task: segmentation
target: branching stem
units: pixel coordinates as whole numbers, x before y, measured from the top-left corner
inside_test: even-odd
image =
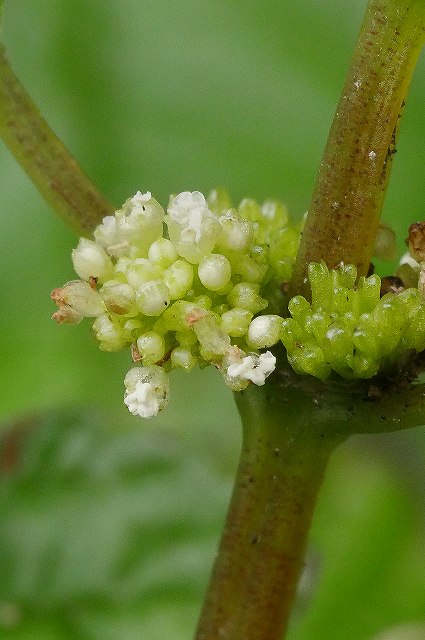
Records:
[[[308,263],[324,260],[332,269],[342,261],[356,265],[359,275],[367,275],[387,184],[401,115],[414,67],[425,39],[425,0],[370,0],[362,26],[358,42],[332,126],[320,168],[299,251],[291,285],[291,292],[309,296],[309,289],[306,280],[306,271]]]
[[[47,124],[13,72],[7,59],[4,47],[0,44],[0,133],[10,150],[53,210],[71,227],[80,234],[87,235],[101,221],[104,216],[113,211],[113,207],[100,193],[83,172],[75,160]]]

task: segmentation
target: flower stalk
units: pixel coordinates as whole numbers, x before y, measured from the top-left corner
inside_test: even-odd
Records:
[[[396,140],[403,108],[413,71],[425,38],[425,2],[421,0],[371,0],[366,11],[359,38],[333,122],[319,171],[290,287],[293,295],[299,293],[308,297],[309,287],[306,277],[308,263],[324,261],[332,269],[341,262],[354,264],[360,277],[368,272],[393,157],[396,151]]]

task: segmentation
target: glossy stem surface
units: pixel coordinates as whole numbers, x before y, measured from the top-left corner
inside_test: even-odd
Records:
[[[367,274],[369,267],[396,142],[399,123],[413,71],[425,38],[425,0],[370,0],[364,19],[352,62],[332,125],[317,179],[303,234],[290,288],[293,295],[299,293],[308,297],[310,293],[306,277],[308,263],[323,260],[331,269],[343,261],[357,266],[359,276]]]
[[[104,216],[115,209],[102,195],[83,172],[75,160],[50,128],[15,75],[9,64],[4,47],[0,44],[0,133],[4,141],[44,198],[57,214],[72,228],[80,234],[88,235]]]

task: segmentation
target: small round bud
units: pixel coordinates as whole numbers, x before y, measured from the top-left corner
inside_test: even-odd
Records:
[[[220,325],[222,330],[231,337],[241,337],[247,334],[248,328],[253,316],[252,312],[242,308],[234,308],[224,312],[221,316],[221,323]]]
[[[147,316],[158,316],[167,308],[170,303],[170,295],[167,287],[163,281],[159,280],[155,280],[146,283],[140,286],[136,293],[136,302],[137,306],[142,313]]]
[[[158,333],[154,331],[150,331],[141,335],[137,340],[137,348],[144,364],[148,365],[155,364],[164,358],[165,352],[165,342],[163,337]]]
[[[193,265],[182,259],[180,259],[175,261],[172,265],[168,267],[164,273],[164,281],[169,290],[171,300],[175,300],[183,298],[187,291],[191,288],[193,280]]]
[[[237,307],[246,309],[250,311],[254,314],[266,308],[268,304],[267,300],[260,297],[259,292],[259,285],[254,283],[241,282],[234,286],[228,295],[227,300],[232,307]]]
[[[97,339],[100,343],[99,348],[104,351],[114,352],[123,349],[129,342],[128,337],[122,326],[118,322],[114,322],[106,313],[100,316],[93,322],[93,329]]]
[[[255,349],[260,349],[270,347],[274,345],[278,342],[282,321],[282,317],[275,315],[266,315],[262,316],[259,316],[253,319],[249,326],[248,333],[248,344]]]
[[[221,230],[217,245],[225,252],[229,251],[241,253],[247,250],[252,242],[254,232],[252,224],[249,220],[245,220],[239,216],[233,211],[229,211],[224,215],[220,216],[219,221],[221,228]]]
[[[227,285],[231,277],[231,266],[229,260],[224,255],[218,254],[211,254],[200,261],[198,269],[198,275],[201,282],[207,289],[214,291],[218,291]]]
[[[137,315],[138,311],[135,302],[135,291],[129,284],[118,282],[115,280],[110,280],[104,284],[99,293],[107,308],[111,312],[120,315]]]
[[[128,283],[135,289],[139,289],[142,284],[155,280],[159,280],[163,276],[163,271],[159,265],[151,263],[147,258],[138,258],[137,259],[130,261],[127,266],[125,272]]]
[[[172,352],[170,357],[172,368],[182,368],[187,371],[191,371],[197,363],[197,358],[191,353],[190,349],[180,347],[176,347]]]
[[[148,253],[148,257],[151,262],[160,264],[158,265],[165,269],[178,259],[178,255],[173,243],[168,239],[162,237],[155,241],[149,248]]]
[[[100,246],[94,242],[85,238],[80,238],[79,244],[72,252],[72,260],[75,272],[84,280],[89,280],[93,277],[103,283],[113,275],[113,266],[111,261],[105,250]]]

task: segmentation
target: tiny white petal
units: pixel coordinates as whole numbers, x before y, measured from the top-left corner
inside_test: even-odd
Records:
[[[132,415],[137,415],[143,418],[149,418],[157,415],[160,409],[158,397],[153,386],[149,383],[140,381],[136,383],[134,391],[131,393],[127,393],[124,402]]]
[[[230,378],[234,378],[238,377],[244,379],[250,380],[256,385],[261,386],[265,383],[265,379],[275,370],[276,359],[270,351],[269,351],[259,356],[247,356],[239,363],[231,364],[227,370],[227,374]]]

